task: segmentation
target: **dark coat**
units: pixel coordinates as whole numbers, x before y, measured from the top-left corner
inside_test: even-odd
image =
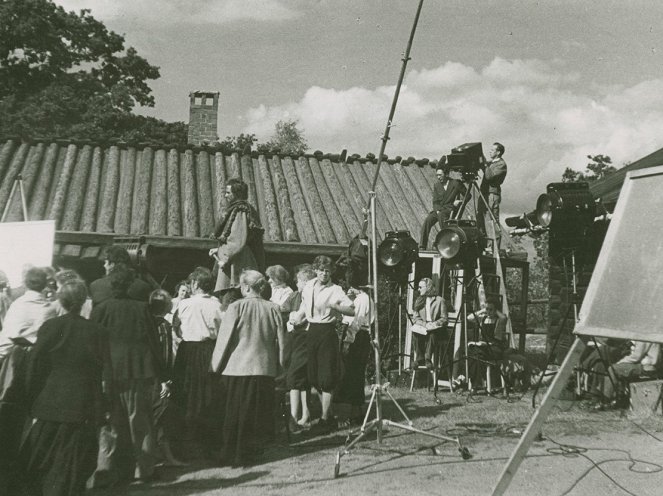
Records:
[[[42,420],[58,422],[75,423],[98,420],[101,412],[102,378],[103,361],[101,347],[102,330],[100,326],[74,314],[68,314],[46,321],[40,328],[37,341],[30,354],[27,376],[27,384],[28,396],[32,404],[32,416]]]
[[[99,324],[104,328],[105,336],[104,343],[107,348],[106,361],[104,372],[106,379],[116,381],[135,379],[147,379],[151,378],[164,379],[164,366],[161,356],[156,324],[149,310],[147,303],[137,301],[127,298],[112,298],[104,301],[94,307],[90,316],[90,320]]]
[[[90,286],[90,294],[94,306],[113,297],[110,280],[108,276],[93,281]],[[134,300],[147,302],[149,300],[149,296],[153,289],[149,284],[141,279],[135,278],[127,291],[128,297]]]
[[[453,204],[455,200],[462,198],[466,190],[465,186],[460,181],[453,179],[449,179],[447,188],[445,191],[443,184],[437,180],[433,189],[433,210],[445,214],[445,218],[448,218],[453,210],[454,206]]]

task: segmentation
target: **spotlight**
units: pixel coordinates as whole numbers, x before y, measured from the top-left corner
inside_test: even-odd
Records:
[[[378,247],[377,256],[379,263],[383,265],[386,269],[386,273],[391,276],[400,278],[403,274],[407,274],[411,266],[418,258],[418,244],[410,235],[410,231],[391,231],[386,233],[385,238]]]
[[[480,253],[480,246],[482,238],[475,221],[469,220],[448,220],[443,225],[435,240],[435,246],[442,258],[446,260],[446,264],[451,264],[474,265]]]
[[[589,190],[589,184],[585,182],[570,182],[566,183],[552,183],[547,186],[545,194],[540,195],[537,201],[536,213],[539,225],[553,229],[569,226],[575,228],[581,225],[592,225],[596,214],[596,208],[593,196]]]

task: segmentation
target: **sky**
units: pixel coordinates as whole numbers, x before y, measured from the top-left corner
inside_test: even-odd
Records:
[[[589,154],[610,155],[618,168],[663,147],[663,1],[566,0],[425,0],[385,154],[437,159],[464,142],[482,142],[486,153],[493,141],[503,142],[509,171],[503,189],[502,212],[509,215],[530,211],[548,183],[560,180],[565,167],[583,170]],[[219,91],[219,137],[254,132],[262,142],[270,138],[278,119],[297,119],[312,149],[330,153],[378,153],[418,0],[55,0],[69,10],[88,9],[161,71],[161,78],[151,83],[157,105],[138,112],[168,120],[188,121],[189,91]]]

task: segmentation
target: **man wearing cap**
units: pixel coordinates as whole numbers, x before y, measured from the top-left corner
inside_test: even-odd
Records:
[[[459,181],[448,177],[448,167],[445,165],[438,165],[436,169],[437,180],[433,188],[433,210],[427,216],[421,229],[420,244],[420,249],[427,249],[429,232],[438,221],[441,224],[450,218],[454,209],[462,203],[462,198],[466,190],[465,186]]]

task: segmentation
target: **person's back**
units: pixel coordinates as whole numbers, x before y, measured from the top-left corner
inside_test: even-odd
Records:
[[[104,327],[109,350],[113,379],[131,379],[159,377],[159,365],[155,355],[156,351],[155,347],[156,341],[155,325],[150,313],[147,303],[137,301],[127,297],[117,298],[113,297],[104,301],[93,308],[90,319]]]
[[[279,358],[278,337],[279,329],[283,327],[279,307],[275,304],[258,297],[246,297],[231,304],[226,312],[220,333],[219,339],[224,339],[236,343],[222,372],[225,375],[248,376],[276,376]],[[234,332],[234,336],[228,336],[226,332]]]
[[[100,326],[74,314],[68,314],[46,321],[39,332],[39,337],[32,354],[31,365],[28,374],[28,387],[30,396],[35,399],[32,409],[32,416],[44,420],[59,422],[75,422],[94,421],[99,403],[101,392],[102,357],[100,347],[102,332]]]
[[[90,295],[94,306],[95,306],[108,299],[112,298],[113,295],[109,277],[105,276],[92,282],[90,286]],[[127,290],[127,296],[132,299],[137,301],[146,302],[148,301],[152,288],[149,284],[139,278],[135,278]]]

